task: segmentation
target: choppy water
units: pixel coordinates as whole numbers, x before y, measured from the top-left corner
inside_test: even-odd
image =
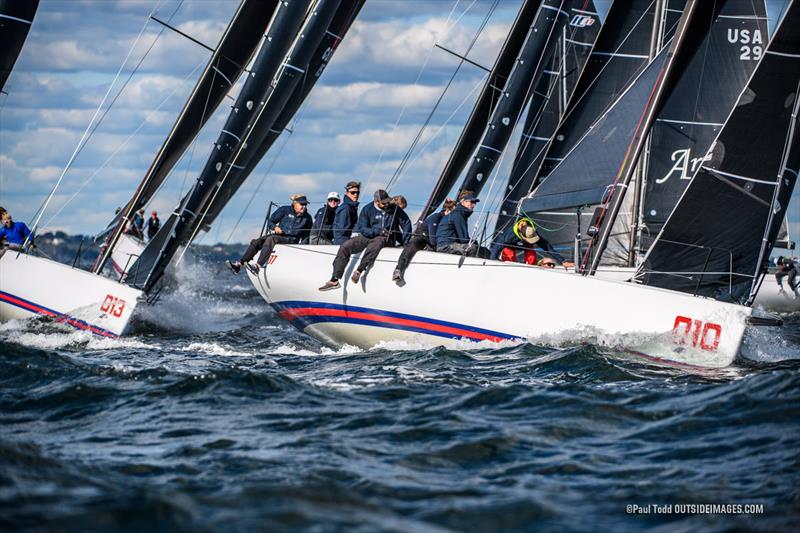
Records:
[[[144,309],[131,337],[110,341],[36,322],[0,325],[0,529],[256,530],[439,531],[662,529],[674,530],[729,529],[787,530],[800,524],[800,318],[790,316],[783,330],[761,329],[748,336],[744,359],[725,371],[695,373],[649,365],[594,346],[552,348],[522,344],[454,350],[399,346],[362,351],[349,348],[330,350],[279,320],[247,285],[246,277],[232,277],[210,265],[193,267],[177,289],[155,307]],[[676,513],[628,514],[627,505],[762,504],[763,513],[739,514]]]

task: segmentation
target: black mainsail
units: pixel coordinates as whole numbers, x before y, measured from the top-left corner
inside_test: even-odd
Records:
[[[728,0],[709,30],[701,52],[695,56],[682,74],[680,82],[666,99],[664,105],[650,131],[650,149],[644,174],[644,194],[641,207],[643,237],[638,241],[639,254],[644,253],[660,230],[717,136],[766,48],[767,42],[767,19],[766,7],[763,1],[741,0]]]
[[[0,0],[0,41],[2,45],[0,49],[0,91],[2,91],[25,41],[38,7],[39,0]]]
[[[504,87],[498,103],[493,112],[459,190],[472,190],[478,194],[491,174],[506,146],[527,102],[531,99],[534,89],[541,81],[562,31],[569,21],[572,0],[544,0],[523,44],[516,62]],[[587,5],[587,0],[574,0]],[[538,113],[540,109],[534,109],[533,113]],[[545,102],[538,100],[539,106]]]
[[[421,222],[443,202],[467,164],[485,130],[486,124],[494,109],[504,86],[541,4],[543,0],[524,0],[478,98],[457,142],[452,151],[418,219],[417,224]]]
[[[629,2],[616,2],[612,4],[597,38],[589,60],[584,68],[565,114],[556,132],[552,135],[547,147],[533,166],[532,189],[548,178],[555,168],[575,146],[586,132],[641,74],[660,48],[659,44],[673,35],[677,20],[684,6],[684,0],[665,1],[662,5],[652,0],[633,0]],[[541,212],[530,212],[522,208],[525,215],[532,217],[551,243],[566,257],[571,258],[574,238],[577,230],[577,217],[574,209],[548,209]],[[582,216],[591,216],[591,210],[587,210]],[[588,225],[589,219],[582,221],[583,228]],[[552,179],[562,179],[557,175]]]
[[[707,30],[716,18],[725,2],[700,2],[689,0],[671,45],[654,59],[639,78],[581,140],[554,172],[562,174],[562,180],[548,179],[534,191],[533,196],[526,201],[523,208],[531,211],[602,204],[588,252],[582,257],[581,270],[592,275],[598,267],[633,174],[638,157],[652,123],[663,103],[665,97],[671,93],[691,59],[698,54]],[[586,176],[586,169],[592,169],[591,176]]]
[[[259,78],[253,85],[253,92],[260,92],[261,98],[254,98],[246,83],[212,153],[193,188],[175,214],[169,219],[133,266],[126,282],[149,292],[160,279],[166,268],[181,246],[189,243],[201,210],[212,198],[214,192],[232,171],[242,170],[248,159],[246,151],[256,152],[261,140],[260,135],[265,135],[289,99],[305,73],[306,68],[338,9],[341,0],[317,0],[301,28],[293,33],[285,28],[298,28],[297,18],[305,12],[306,2],[301,9],[296,6],[301,2],[283,2],[283,12],[288,14],[283,19],[279,10],[274,27],[270,27],[270,34],[280,32],[284,39],[268,38],[255,60],[258,65],[251,74],[252,79]],[[291,42],[285,36],[296,35],[288,56],[281,50],[288,49]]]
[[[151,199],[202,127],[225,97],[244,69],[258,46],[278,5],[278,0],[243,0],[228,25],[218,45],[171,130],[131,199],[110,225],[113,229],[93,269],[95,273],[101,272],[124,228],[126,220],[130,220],[134,212],[144,206]]]
[[[519,200],[530,192],[544,156],[545,150],[565,113],[575,88],[600,31],[601,21],[594,7],[594,2],[571,8],[569,26],[563,29],[553,57],[530,101],[522,135],[508,180],[495,228],[495,235],[503,230],[516,216]]]
[[[648,253],[637,275],[647,285],[745,303],[752,300],[754,289],[775,239],[800,167],[800,151],[798,117],[800,82],[800,4],[794,2],[789,8],[774,37],[736,107],[725,124],[706,161],[694,177]]]
[[[248,155],[249,159],[243,163],[244,169],[233,169],[202,211],[202,218],[197,219],[197,225],[205,229],[210,226],[287,126],[319,79],[342,40],[346,35],[366,0],[353,0],[342,3],[306,69],[306,73],[272,125],[268,127],[266,135],[258,135],[263,138],[254,153]],[[267,123],[263,118],[258,124],[258,128],[264,128]],[[195,228],[192,235],[196,234]]]

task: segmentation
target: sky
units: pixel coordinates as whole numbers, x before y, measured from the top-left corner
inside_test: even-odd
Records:
[[[136,46],[137,38],[151,12],[213,48],[239,2],[200,0],[132,1],[42,0],[33,26],[0,101],[0,204],[29,225],[54,186],[131,48],[130,57],[110,93],[115,96],[137,63],[142,63],[69,169],[41,219],[40,230],[57,229],[72,233],[95,234],[107,225],[115,209],[129,199],[163,141],[211,54],[207,50],[168,30],[159,35],[160,25],[150,21]],[[465,51],[490,7],[488,1],[410,0],[369,0],[301,110],[289,136],[285,131],[200,243],[245,242],[260,231],[267,202],[288,203],[289,195],[300,192],[310,197],[312,215],[331,191],[341,192],[347,180],[361,180],[368,199],[376,188],[385,186],[459,61],[433,45],[437,42],[450,50]],[[461,68],[422,139],[425,149],[417,152],[391,192],[407,196],[412,213],[421,209],[467,117],[485,72],[468,64]],[[150,205],[164,220],[199,174],[233,101],[224,102],[189,149]],[[490,67],[520,4],[518,0],[502,0],[468,57]]]
[[[210,56],[209,51],[147,19],[151,13],[213,48],[239,3],[233,0],[42,0],[30,33],[0,100],[0,204],[29,226],[56,182],[110,87],[111,98],[120,94],[65,175],[40,220],[39,231],[62,230],[75,234],[94,234],[106,227],[116,207],[126,204],[156,154]],[[465,51],[490,8],[490,0],[369,0],[299,113],[290,133],[284,132],[207,234],[200,234],[199,243],[245,242],[259,233],[269,201],[284,204],[293,193],[308,195],[312,215],[331,191],[342,192],[346,181],[362,180],[365,199],[388,182],[460,60],[433,46],[437,43],[450,50]],[[462,65],[405,169],[390,192],[407,196],[411,217],[422,208],[468,116],[486,73],[475,66]],[[232,98],[219,107],[149,206],[165,219],[195,180],[230,109]],[[468,57],[481,65],[491,66],[522,0],[501,0]],[[503,176],[512,161],[504,157],[496,175]],[[241,85],[240,81],[231,93],[234,98]],[[598,2],[601,13],[609,2]]]

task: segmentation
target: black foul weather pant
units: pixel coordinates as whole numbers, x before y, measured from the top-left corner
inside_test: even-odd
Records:
[[[431,245],[430,244],[428,237],[424,235],[414,235],[404,247],[396,265],[396,269],[404,273],[410,263],[417,252],[422,250]]]
[[[261,267],[265,266],[276,244],[292,244],[296,242],[295,238],[278,235],[267,235],[251,240],[248,247],[240,260],[241,263],[245,263],[253,259],[260,249],[260,253],[257,262]]]
[[[340,246],[333,264],[333,270],[332,279],[341,279],[352,254],[364,252],[359,265],[357,269],[362,272],[368,270],[374,263],[381,249],[386,246],[388,242],[386,237],[381,236],[370,238],[360,235],[358,235],[347,240]]]
[[[778,271],[775,275],[778,285],[783,289],[783,278],[786,277],[789,285],[792,290],[797,290],[798,284],[796,280],[797,274],[797,269],[793,268],[787,271]]]

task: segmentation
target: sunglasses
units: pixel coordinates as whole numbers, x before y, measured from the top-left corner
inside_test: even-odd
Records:
[[[328,198],[328,202],[335,202],[337,203],[341,200],[334,198],[330,198],[329,200]]]
[[[350,190],[346,192],[349,194],[356,195],[360,195],[360,191],[358,190]]]

